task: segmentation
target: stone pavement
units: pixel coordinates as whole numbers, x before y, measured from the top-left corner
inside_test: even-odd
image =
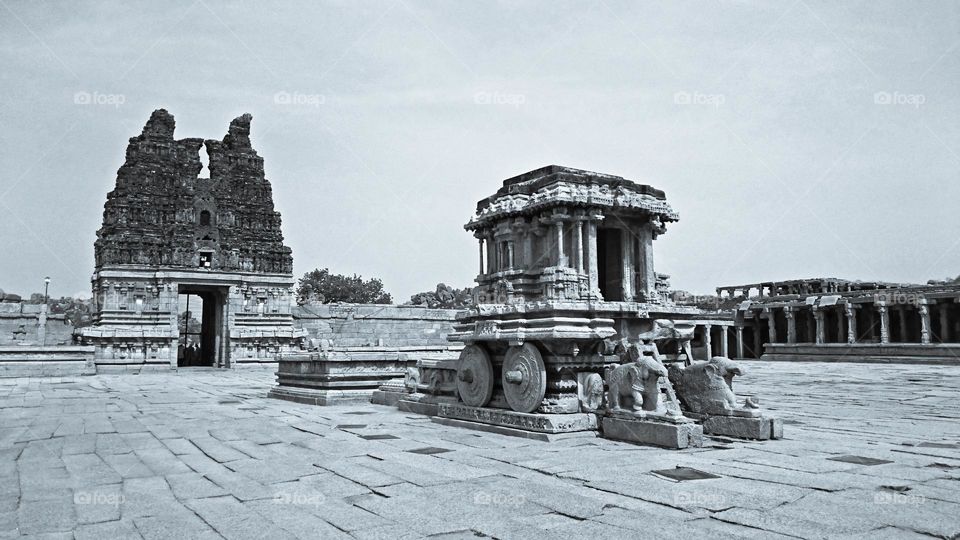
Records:
[[[907,538],[952,537],[960,532],[960,367],[746,362],[752,372],[736,381],[739,395],[757,395],[766,408],[786,418],[786,439],[759,443],[712,439],[706,448],[675,451],[635,446],[592,437],[545,443],[445,426],[385,406],[315,407],[264,398],[274,378],[271,371],[182,370],[178,373],[35,379],[0,379],[0,538],[31,537],[93,539],[116,538],[478,538],[671,538]],[[677,482],[650,472],[686,466],[721,477]]]

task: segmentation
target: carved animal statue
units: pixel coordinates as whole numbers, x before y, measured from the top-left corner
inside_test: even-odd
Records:
[[[677,344],[678,353],[682,352],[685,356],[685,364],[690,365],[693,357],[692,353],[691,342],[694,336],[695,325],[687,323],[677,323],[668,319],[655,319],[651,330],[647,332],[641,333],[638,337],[644,342],[659,342],[662,346],[664,342],[673,341]]]
[[[649,356],[642,354],[645,350],[649,351],[652,347],[655,352],[655,346],[639,346],[632,343],[625,348],[625,356],[629,359],[629,363],[618,365],[607,373],[608,399],[608,411],[617,412],[624,410],[620,402],[629,398],[632,402],[632,413],[641,415],[645,412],[665,413],[667,411],[659,401],[660,392],[658,378],[668,376],[667,370],[655,356]]]
[[[595,412],[602,407],[604,399],[604,384],[603,377],[597,373],[591,373],[585,378],[581,392],[581,410],[584,412]]]
[[[756,404],[749,400],[742,407],[738,405],[732,387],[733,377],[744,374],[744,370],[736,363],[725,357],[716,356],[705,362],[696,362],[686,367],[670,366],[669,378],[684,409],[693,413],[719,415],[732,415],[738,412],[758,408]]]
[[[407,367],[404,379],[404,385],[408,392],[417,392],[420,381],[420,372],[418,368],[414,367]]]

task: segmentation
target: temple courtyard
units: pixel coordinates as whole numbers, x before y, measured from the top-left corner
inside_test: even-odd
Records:
[[[318,407],[265,398],[275,378],[272,370],[183,369],[174,373],[0,380],[0,538],[30,537],[92,539],[117,538],[522,538],[719,537],[742,538],[950,538],[960,534],[960,367],[896,365],[743,362],[751,372],[737,381],[740,396],[755,395],[765,408],[786,419],[785,439],[758,443],[710,437],[704,447],[678,451],[639,446],[591,437],[574,437],[548,443],[442,425],[423,417],[376,405]]]

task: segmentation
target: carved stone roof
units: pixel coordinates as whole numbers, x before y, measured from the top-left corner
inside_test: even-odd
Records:
[[[658,217],[661,222],[677,221],[679,216],[670,206],[663,191],[616,176],[555,165],[551,165],[506,180],[496,194],[480,201],[475,214],[464,228],[471,230],[487,226],[492,222],[508,217],[532,213],[558,206],[575,206],[631,210]]]
[[[129,140],[125,162],[118,171],[115,189],[109,193],[104,208],[103,221],[95,246],[96,266],[98,270],[106,266],[164,267],[284,274],[293,274],[291,249],[283,244],[280,214],[274,210],[271,185],[264,175],[263,160],[252,147],[249,139],[251,116],[247,114],[234,119],[222,141],[193,138],[174,140],[175,118],[164,109],[153,112],[140,135]],[[205,146],[209,159],[210,178],[198,178],[203,166],[199,156],[200,146]]]

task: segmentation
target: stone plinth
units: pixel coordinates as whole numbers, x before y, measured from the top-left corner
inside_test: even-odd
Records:
[[[720,435],[746,439],[765,440],[783,438],[783,422],[780,418],[764,417],[707,416],[702,423],[704,433],[715,435]]]
[[[536,414],[520,413],[510,410],[468,406],[461,403],[439,403],[437,415],[442,418],[446,418],[540,433],[554,434],[596,430],[598,425],[596,414],[589,413],[559,414]]]
[[[399,400],[409,395],[410,391],[405,385],[403,379],[392,379],[382,385],[372,393],[370,402],[374,404],[395,406]]]
[[[0,377],[33,377],[91,375],[96,372],[93,365],[94,351],[94,346],[0,346]]]
[[[658,446],[673,449],[681,449],[691,447],[701,447],[703,443],[703,427],[692,422],[671,423],[639,418],[609,417],[603,417],[602,426],[602,431],[605,438],[640,444]]]
[[[412,347],[357,347],[318,351],[308,351],[278,355],[277,385],[269,393],[270,397],[320,405],[351,403],[369,403],[377,390],[383,385],[387,385],[394,379],[403,377],[408,367],[413,367],[421,356],[436,356],[451,355],[456,358],[457,351],[442,347],[420,348]]]

